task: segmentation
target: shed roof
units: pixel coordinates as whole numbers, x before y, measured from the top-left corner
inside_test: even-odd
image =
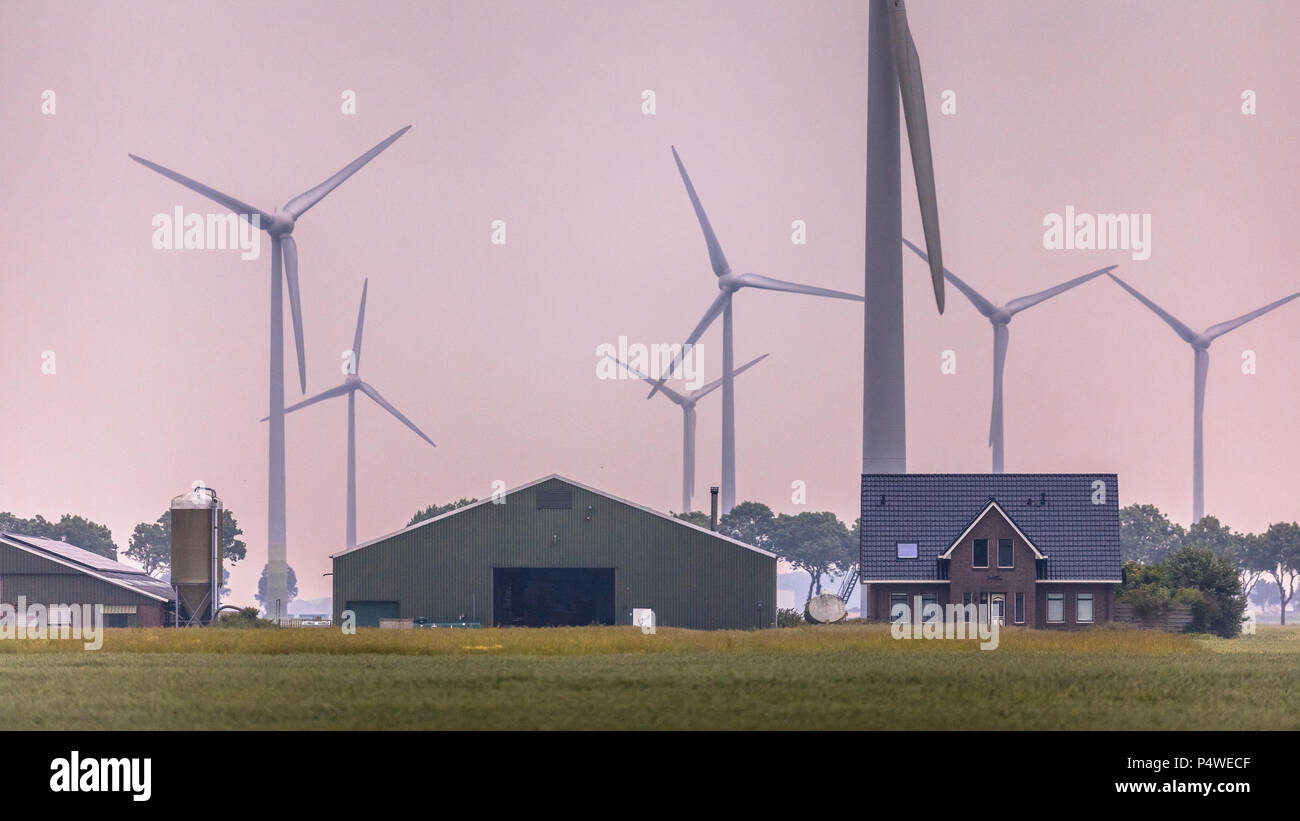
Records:
[[[62,541],[7,532],[0,532],[0,543],[19,549],[82,572],[106,582],[164,602],[174,600],[174,594],[169,584],[151,576],[141,569],[109,558]]]
[[[696,530],[746,549],[776,559],[775,554],[673,516],[613,495],[554,473],[505,491],[504,495],[508,496],[551,480],[557,480],[573,486],[673,522],[678,525]],[[437,522],[491,502],[490,497],[428,519],[358,545],[354,548],[331,554],[331,558],[349,554],[387,540],[400,534]]]

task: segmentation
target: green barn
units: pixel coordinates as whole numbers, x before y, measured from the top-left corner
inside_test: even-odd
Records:
[[[656,625],[700,629],[753,629],[775,625],[777,560],[774,554],[553,474],[490,499],[466,506],[332,556],[334,617],[338,624],[344,611],[352,610],[358,626],[378,626],[380,619],[412,619],[436,623],[477,622],[487,626],[631,625],[633,609],[653,609]]]

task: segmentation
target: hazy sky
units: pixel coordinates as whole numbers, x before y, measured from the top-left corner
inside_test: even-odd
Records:
[[[151,221],[157,213],[214,211],[206,200],[128,160],[136,152],[269,211],[315,184],[406,123],[413,130],[302,218],[297,226],[310,394],[339,383],[364,276],[371,278],[361,374],[439,443],[432,449],[367,400],[358,399],[359,538],[399,529],[417,508],[556,472],[665,511],[680,506],[680,410],[636,384],[595,379],[599,343],[681,341],[717,293],[703,240],[668,149],[678,146],[733,268],[859,293],[863,290],[866,5],[862,2],[62,3],[0,2],[0,221],[0,373],[6,393],[0,425],[0,509],[22,515],[79,513],[110,525],[118,545],[200,477],[219,491],[244,528],[250,557],[233,572],[235,602],[249,602],[265,558],[269,242],[259,260],[241,261],[237,251],[155,251]],[[1287,2],[914,2],[908,5],[928,98],[946,265],[998,303],[1106,265],[1198,330],[1300,289],[1294,247],[1300,114],[1294,89],[1300,9]],[[1192,350],[1157,318],[1104,277],[1016,317],[1006,379],[1008,471],[1118,471],[1122,504],[1151,501],[1185,524],[1191,507]],[[747,290],[735,298],[737,361],[772,354],[737,382],[738,495],[792,513],[791,482],[806,481],[809,507],[856,519],[861,451],[862,313],[860,304]],[[1206,429],[1206,510],[1247,531],[1299,517],[1300,300],[1218,340],[1211,350]],[[936,316],[924,264],[906,257],[909,470],[988,471],[992,330],[953,288],[946,316]],[[303,598],[329,594],[328,554],[343,546],[346,403],[334,399],[288,419],[288,552]],[[1151,259],[1138,262],[1126,251],[1044,250],[1042,219],[1065,210],[1152,215]],[[719,477],[720,393],[700,404],[696,508]],[[904,177],[904,231],[921,238],[910,170]],[[720,323],[704,338],[708,379],[720,375]],[[300,399],[287,328],[287,401]],[[806,221],[808,244],[791,244],[791,221]],[[492,221],[506,220],[507,245],[491,244]],[[356,91],[357,114],[341,114],[341,93]],[[957,374],[940,373],[942,351],[956,352]],[[1241,113],[1243,90],[1256,92],[1257,115]],[[1241,373],[1243,350],[1256,351],[1257,373]],[[644,89],[656,92],[656,114],[640,113]],[[956,114],[939,112],[943,91],[955,92]],[[55,91],[56,114],[41,114],[44,90]],[[56,374],[42,374],[43,351],[55,352]]]

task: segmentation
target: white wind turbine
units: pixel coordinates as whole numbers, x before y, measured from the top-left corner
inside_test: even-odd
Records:
[[[686,341],[685,346],[694,345],[720,313],[723,317],[723,377],[721,513],[729,512],[734,506],[736,494],[735,483],[734,369],[732,304],[732,295],[744,287],[851,300],[862,301],[863,297],[849,293],[780,280],[754,273],[733,273],[727,261],[679,155],[674,147],[672,152],[704,236],[719,293]],[[680,355],[674,359],[671,369],[656,381],[647,398],[660,391],[680,360]]]
[[[1004,435],[1003,380],[1009,337],[1009,323],[1016,314],[1110,271],[1117,266],[1107,266],[1036,293],[1016,298],[1002,305],[995,305],[946,268],[942,270],[946,279],[965,295],[975,308],[992,324],[994,333],[993,380],[993,395],[989,437],[989,444],[992,449],[992,473],[1004,473]],[[925,252],[904,238],[902,243],[924,260],[929,261]]]
[[[690,512],[694,490],[695,472],[695,453],[696,405],[700,399],[717,389],[724,381],[720,378],[692,391],[682,394],[665,385],[659,388],[669,400],[681,407],[683,414],[683,480],[681,513]],[[609,354],[605,355],[637,377],[651,384],[658,381]],[[734,375],[739,375],[768,356],[764,354],[735,369]]]
[[[1193,523],[1200,521],[1204,515],[1203,430],[1205,393],[1209,362],[1209,347],[1215,339],[1263,315],[1300,296],[1299,291],[1234,319],[1213,325],[1198,333],[1174,317],[1114,274],[1107,274],[1118,284],[1163,320],[1186,342],[1192,347],[1194,354],[1194,398],[1193,463]]]
[[[864,337],[863,473],[902,473],[906,471],[906,406],[905,401],[901,202],[901,169],[899,108],[901,96],[925,240],[930,256],[932,284],[939,314],[944,311],[944,285],[934,173],[920,62],[910,31],[903,0],[870,0],[868,42],[866,231]]]
[[[305,359],[296,243],[292,235],[297,219],[406,132],[409,124],[384,140],[325,181],[290,200],[283,209],[268,213],[178,173],[132,154],[130,158],[204,196],[251,222],[254,216],[272,238],[270,326],[268,520],[267,602],[269,611],[275,616],[280,603],[287,603],[286,495],[284,433],[284,395],[282,261],[283,257],[296,345],[301,390],[305,393]]]
[[[368,278],[364,283],[353,344],[347,362],[348,368],[344,383],[286,408],[285,413],[291,413],[326,399],[346,395],[348,400],[347,447],[347,501],[345,541],[347,550],[356,547],[356,467],[355,400],[357,391],[365,394],[377,404],[395,417],[430,445],[436,447],[435,443],[412,422],[382,397],[374,387],[360,379],[359,372],[366,300],[368,285]],[[260,421],[268,421],[266,416]]]

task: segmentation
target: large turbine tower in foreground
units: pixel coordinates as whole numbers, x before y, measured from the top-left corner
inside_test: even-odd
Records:
[[[268,213],[169,169],[132,154],[131,159],[210,199],[268,232],[272,240],[270,323],[270,369],[267,576],[266,606],[270,615],[278,617],[285,615],[287,605],[286,492],[285,468],[282,258],[285,270],[295,337],[301,390],[305,393],[305,362],[296,242],[291,235],[299,218],[322,199],[406,132],[408,124],[323,182],[290,200],[283,209]]]
[[[940,314],[944,309],[944,282],[934,174],[919,57],[911,36],[903,0],[870,0],[868,45],[867,156],[863,434],[863,473],[902,473],[906,471],[906,432],[904,354],[899,101],[901,95],[936,303]]]

